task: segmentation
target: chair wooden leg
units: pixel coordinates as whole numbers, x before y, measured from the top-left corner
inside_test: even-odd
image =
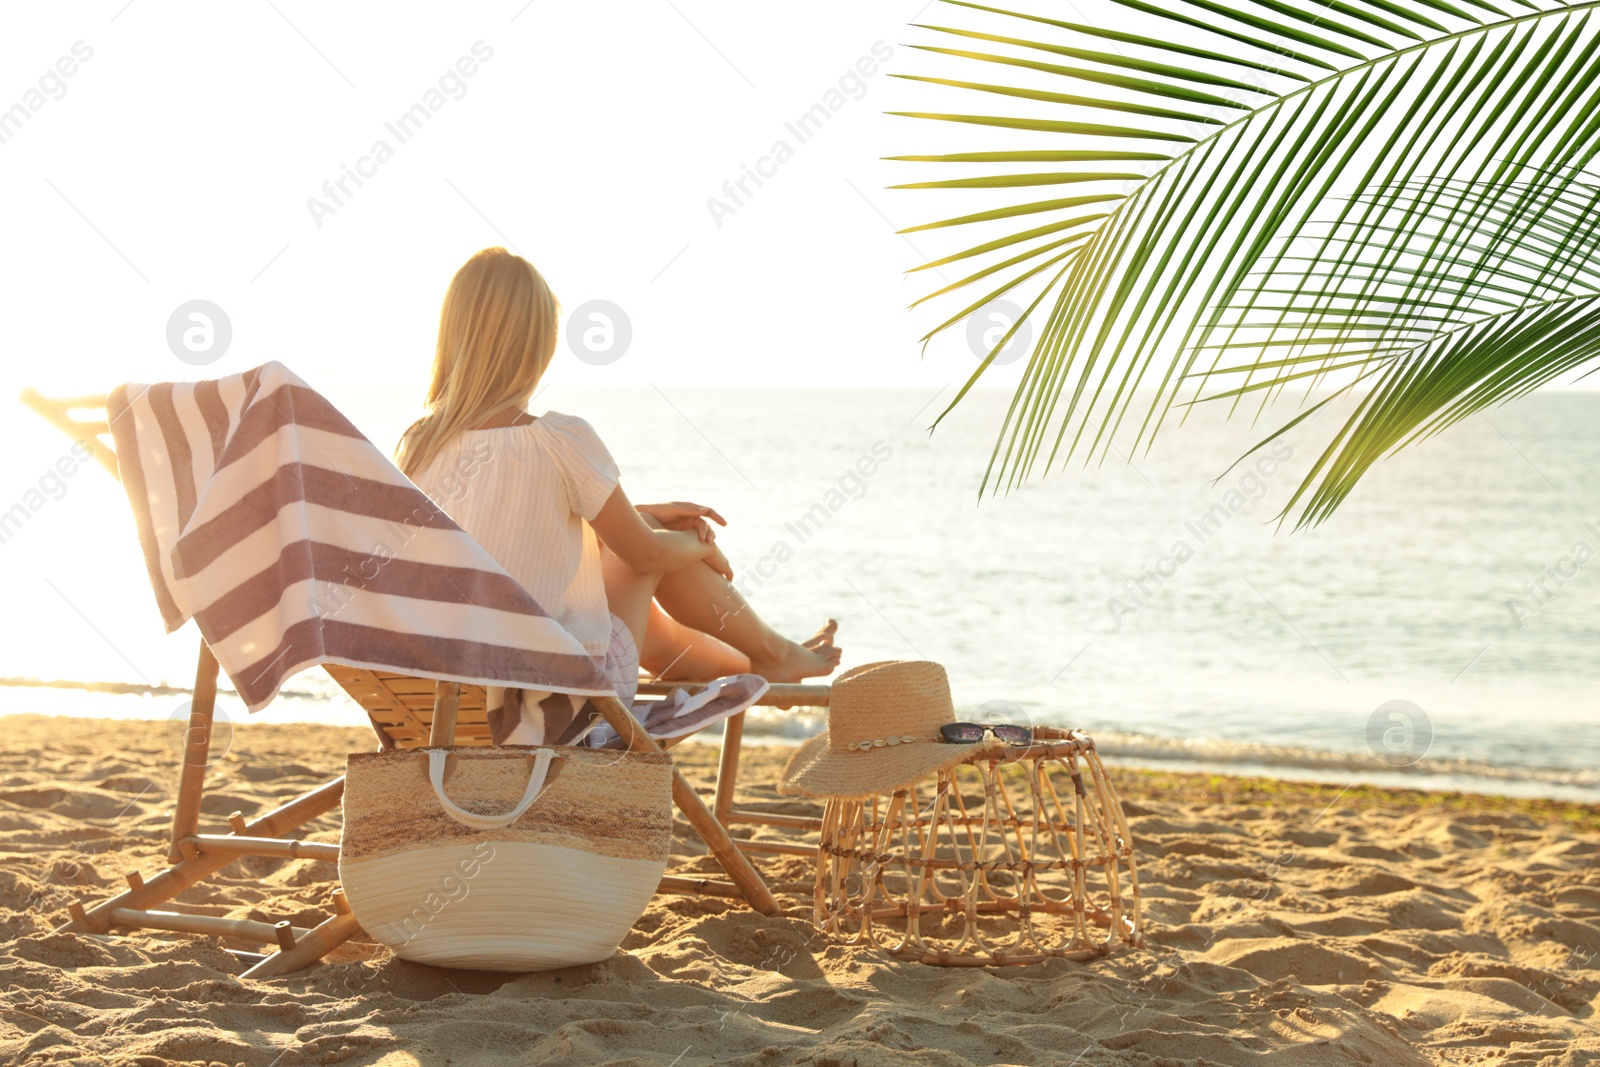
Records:
[[[334,896],[335,914],[311,930],[303,937],[295,939],[292,947],[278,951],[247,970],[241,977],[251,979],[264,979],[300,970],[319,960],[330,951],[346,941],[361,928],[351,912],[341,890],[336,890]]]
[[[684,817],[702,838],[718,862],[741,891],[752,908],[764,915],[776,914],[780,907],[765,882],[748,858],[737,847],[724,827],[705,805],[691,785],[678,769],[674,768],[673,798]]]
[[[177,796],[173,815],[172,836],[168,857],[170,863],[178,863],[184,859],[180,842],[196,833],[212,733],[219,669],[218,662],[206,643],[201,640]]]
[[[714,810],[717,820],[725,827],[729,827],[734,805],[746,712],[741,712],[725,721],[714,803]]]
[[[454,745],[456,731],[461,684],[457,682],[437,681],[435,688],[435,699],[430,728],[429,747],[448,747]]]
[[[213,936],[225,936],[258,942],[264,944],[290,942],[310,934],[309,930],[293,927],[286,921],[275,924],[252,920],[238,920],[212,916],[130,909],[117,909],[112,917],[114,927],[141,930],[145,929]]]
[[[700,879],[671,876],[664,876],[658,885],[657,892],[676,893],[688,895],[710,895],[728,897],[735,899],[743,899],[743,895],[739,888],[730,883],[707,879]]]
[[[764,880],[745,855],[740,852],[725,828],[705,805],[681,771],[674,767],[673,798],[685,818],[705,842],[712,853],[754,910],[766,915],[773,915],[779,910],[777,902]],[[665,751],[642,727],[627,708],[613,696],[593,699],[602,715],[632,751]]]
[[[56,932],[108,933],[113,924],[112,913],[119,909],[145,910],[171,899],[193,885],[209,877],[238,858],[236,854],[198,853],[197,858],[184,860],[158,875],[142,881],[137,888],[132,888],[89,909],[58,928]],[[250,836],[277,837],[340,805],[345,779],[340,777],[247,824],[246,828]]]

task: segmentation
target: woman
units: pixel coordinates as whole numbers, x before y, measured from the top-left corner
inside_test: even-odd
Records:
[[[839,663],[832,619],[809,640],[799,644],[772,631],[731,584],[732,571],[707,520],[726,525],[712,508],[683,502],[633,506],[619,483],[619,472],[609,452],[586,420],[555,412],[534,416],[525,410],[556,349],[559,304],[539,272],[529,262],[499,247],[478,252],[455,274],[445,296],[425,416],[405,432],[396,453],[398,464],[618,679],[643,668],[664,679],[704,679],[748,671],[781,682],[829,674]]]

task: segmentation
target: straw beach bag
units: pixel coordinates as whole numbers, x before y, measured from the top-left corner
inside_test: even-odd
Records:
[[[610,957],[650,901],[666,869],[672,826],[670,757],[663,753],[621,752],[569,747],[452,747],[350,755],[348,759],[339,871],[347,899],[362,928],[402,958],[432,965],[503,971],[530,971],[590,963]]]

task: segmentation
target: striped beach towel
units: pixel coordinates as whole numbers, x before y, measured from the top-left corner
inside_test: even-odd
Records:
[[[156,598],[169,633],[192,617],[250,711],[267,706],[287,678],[308,667],[331,662],[467,683],[588,696],[613,694],[598,664],[497,563],[324,398],[279,362],[219,380],[118,387],[108,399],[108,417]]]

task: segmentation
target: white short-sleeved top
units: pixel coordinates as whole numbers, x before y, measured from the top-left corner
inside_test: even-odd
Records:
[[[618,485],[619,471],[608,450],[585,419],[550,411],[525,425],[465,431],[449,442],[413,480],[593,655],[604,657],[611,639],[611,617],[604,588],[598,539],[589,524]]]

